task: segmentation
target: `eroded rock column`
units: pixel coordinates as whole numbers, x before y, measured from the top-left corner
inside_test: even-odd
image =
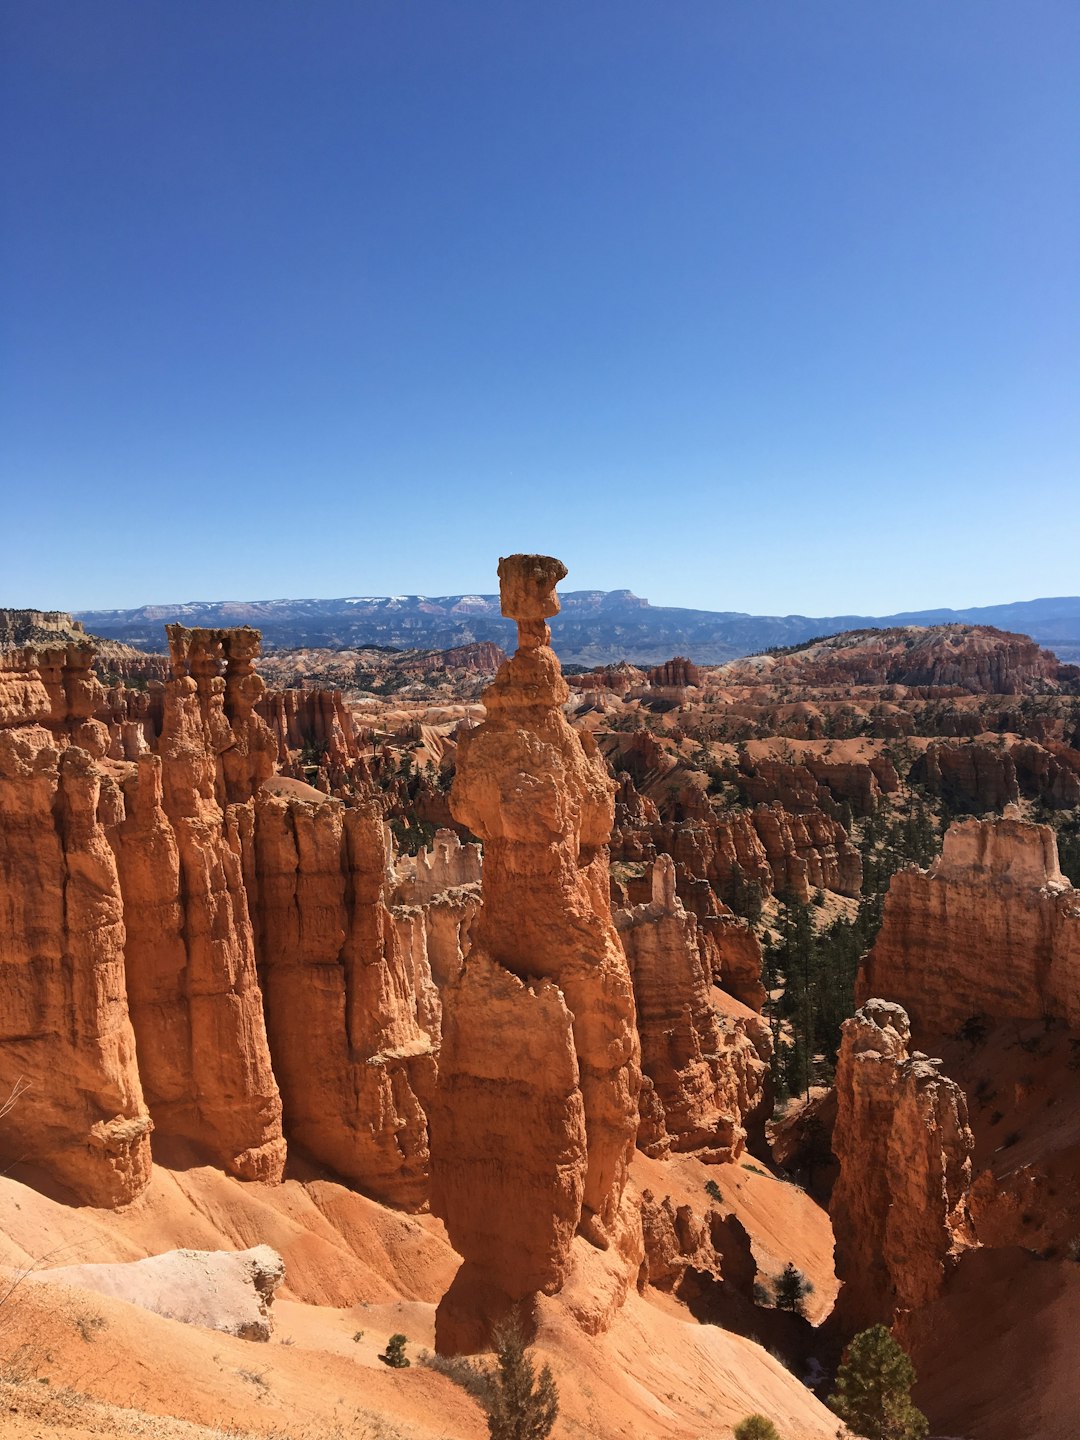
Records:
[[[103,728],[87,719],[102,692],[89,673],[90,659],[77,652],[22,652],[5,663],[7,702],[0,712],[0,1105],[17,1089],[20,1098],[0,1124],[0,1169],[22,1161],[41,1167],[87,1204],[110,1206],[130,1202],[145,1186],[150,1176],[150,1119],[143,1099],[124,984],[125,925],[121,891],[106,829],[123,810],[118,786],[98,772],[91,751],[70,741],[75,734],[100,754]]]
[[[836,1074],[837,1115],[832,1144],[841,1169],[830,1202],[837,1272],[844,1283],[837,1306],[844,1333],[852,1333],[878,1322],[891,1325],[898,1315],[926,1304],[941,1291],[947,1269],[975,1240],[968,1209],[974,1139],[969,1128],[966,1099],[960,1087],[939,1071],[941,1062],[909,1049],[910,1028],[907,1014],[900,1005],[872,998],[844,1024]]]
[[[151,1107],[160,1131],[196,1142],[229,1171],[243,1179],[279,1180],[285,1159],[280,1100],[267,1041],[243,862],[253,826],[253,802],[226,803],[222,755],[238,743],[226,713],[227,683],[220,673],[224,654],[257,652],[259,633],[191,629],[167,626],[175,676],[166,684],[160,757],[143,757],[135,780],[127,782],[127,819],[114,831],[126,912],[133,918],[127,948],[128,985],[136,1034]],[[241,667],[231,704],[237,706],[239,734],[260,726],[266,742],[253,736],[233,780],[267,744],[272,758],[272,737],[236,694],[254,678]]]
[[[627,1252],[627,1284],[641,1252],[621,1203],[637,1128],[640,1072],[632,986],[610,911],[606,845],[614,819],[614,785],[589,736],[575,734],[561,710],[569,696],[545,621],[559,609],[555,586],[567,570],[552,557],[518,555],[499,561],[502,613],[518,622],[519,647],[484,694],[488,719],[461,739],[451,806],[455,818],[484,840],[483,901],[472,950],[460,975],[444,992],[443,1050],[432,1122],[432,1207],[443,1219],[465,1263],[438,1311],[437,1344],[442,1352],[480,1348],[501,1312],[562,1288],[572,1269],[571,1240],[578,1231],[597,1247]]]

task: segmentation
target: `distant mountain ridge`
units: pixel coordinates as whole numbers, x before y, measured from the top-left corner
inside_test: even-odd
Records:
[[[561,614],[552,621],[553,645],[564,663],[591,666],[625,660],[653,665],[681,653],[701,664],[716,664],[772,647],[795,645],[819,636],[860,628],[957,623],[987,625],[1027,634],[1068,662],[1080,662],[1080,596],[1049,598],[957,610],[945,608],[880,616],[757,616],[746,613],[655,606],[628,590],[563,592]],[[164,624],[176,621],[189,625],[220,626],[249,624],[262,630],[266,649],[363,647],[377,645],[411,648],[445,649],[479,640],[512,648],[513,624],[500,616],[498,595],[465,593],[447,596],[399,596],[204,602],[75,613],[88,632],[153,651],[164,649]]]

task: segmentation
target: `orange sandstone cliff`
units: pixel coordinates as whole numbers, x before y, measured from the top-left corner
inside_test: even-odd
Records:
[[[108,731],[91,718],[104,692],[91,674],[92,648],[73,645],[41,652],[22,650],[0,656],[0,996],[0,1094],[22,1089],[18,1125],[0,1137],[0,1162],[27,1161],[57,1178],[86,1204],[121,1205],[139,1193],[149,1179],[151,1120],[143,1097],[125,988],[124,954],[126,937],[120,882],[105,826],[123,810],[116,779],[103,776],[93,762],[107,750]]]
[[[1080,897],[1059,870],[1055,837],[1051,828],[1009,817],[991,821],[968,820],[949,827],[941,855],[928,871],[908,870],[895,875],[889,889],[882,928],[857,980],[857,1000],[876,994],[898,1002],[908,1011],[916,1036],[950,1036],[972,1017],[1027,1019],[1050,1016],[1080,1027]]]

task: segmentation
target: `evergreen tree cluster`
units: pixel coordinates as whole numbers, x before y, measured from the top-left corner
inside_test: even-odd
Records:
[[[940,841],[934,814],[920,796],[913,796],[905,814],[877,813],[864,820],[859,842],[863,863],[863,892],[854,917],[840,916],[822,929],[815,929],[811,906],[790,899],[785,902],[777,929],[769,934],[764,950],[764,982],[769,992],[782,987],[782,996],[767,1007],[774,1039],[773,1067],[777,1098],[808,1091],[811,1085],[831,1082],[839,1047],[841,1023],[853,1013],[855,982],[860,960],[873,944],[882,921],[885,895],[894,873],[910,864],[926,867],[938,852]]]

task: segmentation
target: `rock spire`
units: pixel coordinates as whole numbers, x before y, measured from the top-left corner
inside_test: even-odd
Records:
[[[531,1299],[560,1290],[571,1275],[575,1232],[605,1252],[628,1285],[640,1259],[640,1231],[622,1200],[638,1122],[639,1054],[631,977],[610,913],[607,851],[614,813],[614,786],[590,736],[575,733],[562,713],[569,691],[552,648],[547,620],[560,609],[554,586],[568,573],[560,561],[546,556],[516,555],[499,561],[502,613],[518,622],[519,647],[484,693],[488,719],[461,739],[451,804],[455,818],[484,841],[483,902],[472,950],[459,977],[444,992],[443,1050],[432,1122],[432,1202],[465,1262],[439,1310],[436,1342],[442,1351],[480,1348],[493,1321],[515,1304],[526,1321]]]

